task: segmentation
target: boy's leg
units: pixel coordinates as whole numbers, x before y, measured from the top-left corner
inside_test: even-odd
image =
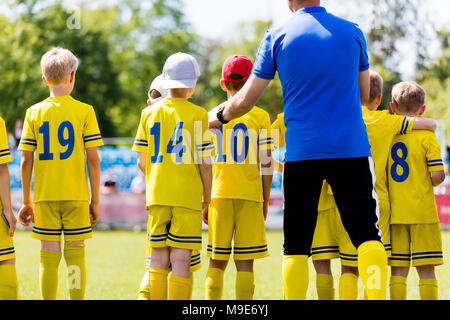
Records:
[[[339,282],[339,300],[357,300],[358,296],[358,277],[359,275],[357,267],[354,267],[342,265],[341,268],[341,276]]]
[[[208,270],[206,275],[205,284],[205,292],[207,300],[222,300],[223,288],[224,272],[228,264],[228,260],[215,260],[211,258],[210,261]]]
[[[169,247],[155,248],[154,246],[151,253],[151,260],[149,272],[149,289],[151,293],[150,297],[152,301],[153,300],[167,300],[168,289],[168,285],[167,281],[168,271],[170,256],[170,251]]]
[[[254,260],[235,260],[236,270],[237,270],[236,279],[235,292],[236,296],[236,300],[253,300],[254,289],[255,287],[254,283],[254,279],[253,264]]]
[[[149,271],[146,271],[141,281],[138,294],[138,300],[150,300],[149,280]]]
[[[40,284],[41,300],[56,300],[57,291],[58,285],[58,274],[59,264],[62,256],[60,242],[58,241],[41,241],[40,264]]]
[[[325,259],[323,260],[313,260],[313,265],[315,269],[316,273],[316,288],[319,301],[320,300],[334,300],[334,281],[331,269],[331,259]]]
[[[169,300],[189,300],[191,293],[191,284],[192,280],[190,270],[191,250],[185,249],[176,248],[170,247],[170,260],[172,268],[172,272],[169,279]]]
[[[86,281],[86,269],[85,250],[85,246],[84,241],[66,241],[64,248],[64,258],[66,262],[67,267],[68,281],[68,285],[70,297],[71,300],[83,300],[85,295]]]
[[[387,258],[385,250],[381,240],[381,232],[377,225],[379,217],[379,208],[376,193],[374,187],[375,183],[374,164],[372,159],[367,157],[360,158],[336,159],[328,160],[327,173],[326,178],[332,189],[341,217],[343,225],[348,233],[353,244],[358,249],[358,265],[359,273],[364,284],[367,294],[369,300],[382,300],[386,299],[386,292],[388,272],[387,265]]]
[[[407,278],[409,271],[409,267],[399,267],[391,266],[391,274],[389,286],[390,292],[390,300],[406,300],[407,296]]]
[[[0,261],[0,300],[18,300],[18,283],[16,270],[15,263],[15,259],[6,260]]]
[[[419,277],[419,288],[420,296],[421,300],[438,300],[438,282],[436,278],[434,265],[425,265],[423,266],[418,266],[416,267]]]

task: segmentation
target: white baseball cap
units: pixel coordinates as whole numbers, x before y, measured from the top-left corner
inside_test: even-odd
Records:
[[[162,79],[162,88],[165,89],[188,88],[194,88],[198,79],[200,75],[199,67],[196,59],[192,56],[185,53],[179,52],[170,56],[166,61],[163,68]]]
[[[167,97],[168,95],[168,90],[162,88],[162,75],[158,75],[152,82],[149,91],[149,97],[152,103],[153,104]],[[151,98],[150,93],[153,89],[154,90],[158,91],[161,95],[159,98],[153,99]]]

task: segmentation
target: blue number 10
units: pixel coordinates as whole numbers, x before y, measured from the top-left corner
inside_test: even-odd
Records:
[[[65,152],[60,153],[60,160],[64,160],[69,158],[72,155],[75,143],[75,137],[73,125],[69,121],[65,121],[61,123],[58,129],[58,138],[60,145],[64,147],[67,146],[67,148]],[[39,129],[39,133],[43,135],[43,151],[45,152],[39,154],[39,160],[53,160],[54,154],[50,152],[50,129],[49,122],[45,121]],[[66,139],[64,135],[66,128],[68,133],[68,138]]]

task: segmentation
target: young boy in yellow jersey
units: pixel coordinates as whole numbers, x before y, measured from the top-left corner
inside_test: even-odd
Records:
[[[92,227],[98,222],[99,212],[100,160],[96,149],[103,144],[93,107],[78,101],[70,96],[74,86],[78,60],[68,49],[54,48],[42,56],[41,63],[44,83],[49,87],[50,97],[28,109],[25,117],[24,126],[19,148],[22,152],[21,171],[23,194],[23,204],[19,214],[19,222],[25,226],[33,221],[32,237],[41,241],[40,264],[40,286],[42,299],[56,299],[58,283],[58,268],[62,254],[60,241],[63,232],[65,243],[63,253],[67,266],[70,298],[74,300],[84,299],[86,282],[85,240],[92,237]],[[31,185],[34,166],[34,197],[32,201]],[[91,196],[89,192],[86,165],[89,173]]]
[[[252,300],[254,292],[254,260],[269,256],[265,230],[265,220],[267,216],[272,182],[271,152],[273,144],[270,125],[270,118],[267,112],[255,106],[248,114],[222,125],[219,130],[215,130],[215,154],[213,166],[213,175],[212,198],[208,211],[204,213],[204,222],[208,224],[208,239],[207,256],[211,258],[205,281],[206,300],[222,300],[224,272],[227,266],[229,258],[232,252],[237,271],[235,286],[235,294],[236,300]],[[251,73],[253,64],[249,58],[241,55],[233,55],[226,59],[223,65],[222,72],[221,88],[226,92],[229,99],[240,90],[247,80]],[[234,244],[232,249],[232,240]]]
[[[331,259],[339,258],[339,249],[336,240],[335,231],[330,222],[333,217],[336,210],[336,205],[330,188],[327,182],[324,181],[318,205],[318,215],[316,228],[314,234],[311,250],[311,255],[314,267],[316,271],[316,289],[319,300],[334,300],[335,293],[334,286],[334,281],[331,268]],[[285,145],[285,139],[284,139],[286,128],[284,122],[284,113],[280,113],[272,125],[274,137],[274,147],[278,148]],[[275,170],[282,172],[284,164],[274,160],[275,164]]]
[[[383,243],[388,257],[390,256],[391,250],[390,232],[389,228],[390,220],[390,204],[387,180],[386,168],[390,150],[389,147],[397,134],[404,135],[408,134],[414,130],[422,129],[435,130],[436,124],[434,120],[428,119],[418,119],[409,116],[391,115],[388,110],[380,111],[376,110],[381,103],[383,87],[383,78],[376,72],[370,69],[370,102],[365,106],[363,106],[363,118],[366,126],[371,147],[372,157],[376,177],[375,182],[375,187],[378,203],[379,217],[378,226],[381,231]],[[341,221],[339,213],[337,212],[332,222],[337,228],[337,238],[341,261],[341,275],[339,285],[339,295],[341,300],[353,300],[357,299],[358,293],[358,260],[357,251],[355,247],[352,243]]]
[[[16,219],[12,209],[10,191],[10,177],[7,163],[12,162],[10,150],[8,145],[6,128],[4,120],[0,117],[0,300],[14,300],[18,299],[18,284],[15,263],[15,253],[13,241],[14,232],[16,227]]]
[[[146,266],[147,270],[142,278],[138,294],[138,300],[150,300],[149,277],[149,272],[151,257],[151,243],[150,238],[147,238],[146,253]],[[150,88],[148,92],[148,97],[147,104],[149,107],[166,98],[169,94],[168,90],[162,89],[162,75],[158,75],[152,82]],[[191,256],[190,269],[192,282],[193,280],[192,273],[200,269],[201,269],[201,260],[200,253],[194,249]],[[135,140],[135,145],[138,146],[143,143]],[[191,283],[191,291],[193,286],[193,283]],[[145,171],[143,171],[143,172],[145,176]]]
[[[435,266],[443,264],[443,258],[441,234],[433,187],[443,182],[445,178],[444,166],[441,157],[440,147],[433,132],[425,131],[416,131],[409,135],[400,135],[395,138],[391,147],[387,170],[389,177],[389,194],[391,202],[391,232],[392,254],[389,260],[391,265],[390,294],[392,300],[405,300],[407,295],[407,277],[411,261],[419,276],[419,292],[422,300],[438,300],[438,284],[435,273]],[[412,117],[420,117],[425,110],[425,90],[415,82],[402,82],[393,87],[391,107],[392,111],[397,114]]]
[[[192,251],[201,249],[202,217],[202,210],[208,206],[211,198],[211,153],[214,146],[208,128],[208,113],[203,109],[189,102],[188,99],[193,95],[200,72],[195,58],[185,53],[176,53],[166,60],[163,71],[162,88],[170,91],[168,97],[157,103],[143,110],[133,150],[138,153],[138,165],[146,176],[146,205],[149,212],[148,227],[148,237],[151,247],[151,256],[149,272],[149,290],[151,300],[186,300],[190,298],[192,286],[190,268]],[[168,281],[168,270],[170,264],[172,272]]]

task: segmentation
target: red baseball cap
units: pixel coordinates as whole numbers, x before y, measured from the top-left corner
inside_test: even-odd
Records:
[[[222,71],[222,79],[227,82],[234,83],[240,83],[246,81],[250,76],[252,72],[253,66],[252,61],[248,58],[242,55],[234,55],[227,58],[224,63]]]

